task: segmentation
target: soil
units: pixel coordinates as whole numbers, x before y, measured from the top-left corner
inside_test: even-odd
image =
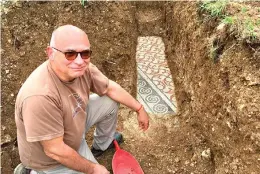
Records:
[[[209,58],[209,39],[217,34],[216,28],[218,25],[217,21],[203,22],[203,16],[198,11],[197,2],[87,2],[84,8],[78,1],[74,2],[19,2],[8,5],[9,12],[2,14],[1,41],[2,45],[1,54],[1,92],[1,172],[5,174],[11,174],[16,165],[20,163],[16,139],[16,128],[14,120],[14,105],[16,96],[22,84],[32,71],[46,59],[45,49],[50,39],[52,31],[60,25],[69,24],[75,25],[82,29],[88,34],[93,52],[92,62],[111,79],[117,82],[135,97],[136,95],[136,69],[135,52],[138,36],[161,36],[165,41],[167,59],[174,81],[176,97],[179,111],[177,115],[151,115],[151,125],[147,132],[140,131],[137,125],[136,114],[124,106],[120,106],[118,125],[118,130],[123,133],[125,142],[119,146],[134,155],[139,162],[145,173],[153,174],[162,173],[247,173],[256,174],[260,169],[260,135],[259,131],[260,127],[260,59],[257,45],[254,49],[226,33],[222,50],[219,54],[217,62]],[[99,157],[98,161],[107,167],[111,172],[112,150]],[[89,145],[91,145],[93,128],[88,134],[87,139]]]

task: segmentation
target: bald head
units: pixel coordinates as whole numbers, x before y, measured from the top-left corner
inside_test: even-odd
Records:
[[[70,45],[70,43],[76,43],[80,44],[84,43],[89,45],[89,42],[87,34],[84,31],[77,27],[72,25],[63,25],[65,26],[61,26],[55,30],[54,31],[51,38],[50,45],[52,47],[62,47]]]
[[[52,34],[50,44],[47,48],[46,51],[52,68],[58,76],[58,77],[64,81],[69,81],[74,79],[83,75],[90,62],[90,57],[86,58],[84,56],[82,57],[83,53],[90,52],[90,45],[87,34],[82,30],[77,27],[70,25],[65,25],[56,29]],[[72,54],[73,61],[68,58],[68,54],[71,57]],[[73,57],[74,54],[77,57]]]

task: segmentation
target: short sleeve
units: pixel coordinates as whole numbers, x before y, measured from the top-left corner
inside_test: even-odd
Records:
[[[53,100],[46,96],[32,96],[24,100],[22,107],[22,115],[24,123],[26,135],[26,138],[28,142],[33,142],[37,141],[48,140],[58,137],[62,136],[64,134],[63,119],[61,110],[56,104]]]
[[[91,89],[90,87],[91,92],[93,92],[101,96],[105,94],[107,92],[109,80],[95,65],[91,64],[90,64],[89,68],[91,76],[92,83],[91,84]]]

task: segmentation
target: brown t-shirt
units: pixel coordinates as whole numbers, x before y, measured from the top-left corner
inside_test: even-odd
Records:
[[[96,93],[101,96],[106,93],[109,79],[101,73],[91,62],[84,75],[75,79],[71,82],[62,82],[51,68],[49,61],[46,61],[35,70],[31,74],[21,88],[17,97],[15,109],[15,119],[17,127],[18,147],[21,161],[24,165],[36,170],[44,170],[53,168],[59,165],[59,163],[46,155],[39,141],[45,140],[49,140],[57,137],[64,136],[64,142],[69,146],[78,152],[85,128],[86,118],[86,107],[89,99],[90,91]]]

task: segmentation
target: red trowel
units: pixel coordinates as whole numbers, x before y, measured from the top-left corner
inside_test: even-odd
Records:
[[[115,146],[116,151],[113,157],[112,164],[113,173],[116,174],[144,174],[143,170],[142,169],[136,159],[129,153],[121,149],[120,148],[117,141],[115,139],[113,142]]]

